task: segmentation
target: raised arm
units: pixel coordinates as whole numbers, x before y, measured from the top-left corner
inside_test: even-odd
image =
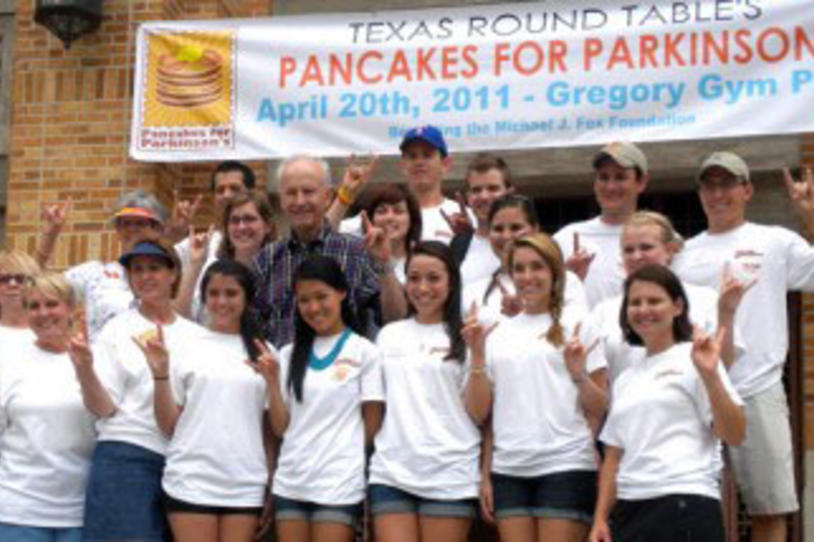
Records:
[[[364,186],[371,181],[378,159],[375,155],[360,159],[352,155],[347,161],[345,173],[341,182],[336,192],[336,196],[326,213],[326,218],[333,230],[337,230],[348,209]]]
[[[712,425],[714,433],[725,443],[731,445],[739,445],[745,439],[745,419],[743,408],[734,402],[725,386],[718,369],[721,345],[726,331],[719,328],[714,337],[696,331],[693,341],[692,354],[692,360],[698,371],[709,398],[713,421]]]
[[[195,234],[191,226],[189,229],[189,261],[188,265],[183,266],[182,275],[177,296],[173,302],[174,309],[180,314],[188,318],[192,317],[191,312],[192,303],[195,296],[195,289],[207,257],[207,251],[214,228],[210,227],[206,233]]]
[[[43,229],[41,233],[36,251],[36,258],[37,262],[43,271],[46,269],[52,257],[56,244],[57,239],[64,225],[66,219],[68,207],[68,203],[59,203],[61,204],[46,205],[43,209],[41,215]]]
[[[109,394],[98,378],[93,365],[93,354],[88,341],[86,329],[82,325],[82,331],[70,340],[68,350],[80,387],[84,403],[87,410],[97,417],[104,418],[112,416],[116,411],[116,407]]]
[[[284,400],[280,383],[280,367],[278,359],[274,356],[263,341],[255,338],[255,342],[260,352],[256,362],[246,361],[256,372],[262,376],[266,383],[270,427],[275,438],[282,439],[290,420],[289,412]]]
[[[802,234],[810,243],[814,241],[814,173],[810,167],[803,168],[800,181],[796,181],[792,175],[788,167],[783,167],[782,172],[783,180],[788,192],[791,203],[795,213],[801,221],[802,229]]]
[[[162,327],[158,325],[156,335],[146,340],[141,340],[136,338],[132,339],[143,352],[154,381],[154,412],[158,426],[165,435],[171,436],[174,430],[182,410],[173,397],[170,377],[169,354],[165,346]]]
[[[492,405],[492,386],[486,370],[486,339],[499,322],[487,326],[477,320],[477,305],[473,303],[467,315],[466,320],[461,332],[463,338],[468,346],[470,358],[469,373],[466,379],[466,386],[464,392],[464,404],[468,414],[478,426],[482,426],[490,414]]]
[[[579,335],[582,323],[578,323],[575,327],[572,335],[565,344],[563,353],[565,364],[573,383],[578,388],[578,396],[580,405],[593,432],[596,433],[605,415],[608,406],[607,391],[607,373],[605,369],[596,370],[589,374],[587,370],[587,358],[600,342],[598,336],[587,348],[581,341]]]

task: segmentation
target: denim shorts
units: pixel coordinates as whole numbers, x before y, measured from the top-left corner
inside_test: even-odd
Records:
[[[93,454],[86,496],[83,540],[87,542],[110,540],[138,540],[144,542],[160,542],[168,538],[169,534],[162,499],[161,481],[164,465],[163,455],[133,444],[113,441],[102,441],[97,443]]]
[[[165,508],[168,513],[187,513],[217,515],[248,515],[261,516],[263,509],[262,507],[235,507],[223,506],[203,505],[177,499],[163,491],[163,499]]]
[[[477,499],[444,500],[432,499],[426,499],[391,486],[380,484],[371,484],[368,491],[371,511],[372,515],[410,513],[422,516],[437,517],[470,518],[476,517],[477,511]]]
[[[566,519],[591,524],[596,500],[598,479],[596,471],[567,471],[535,477],[525,478],[492,473],[493,498],[496,519],[519,516],[541,518]]]
[[[82,538],[82,527],[64,528],[54,528],[38,527],[5,523],[0,523],[0,541],[29,542],[81,542]]]
[[[318,523],[339,523],[355,528],[362,515],[363,509],[362,503],[347,505],[325,505],[312,502],[285,498],[275,494],[273,498],[276,521],[297,520]]]

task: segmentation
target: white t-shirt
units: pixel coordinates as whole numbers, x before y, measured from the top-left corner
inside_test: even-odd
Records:
[[[642,346],[632,346],[624,338],[619,321],[623,297],[619,295],[602,301],[592,311],[593,321],[600,333],[603,348],[608,364],[608,375],[611,382],[615,381],[621,372],[636,361],[646,358],[646,349]],[[717,327],[718,309],[717,305],[718,295],[716,291],[711,288],[682,283],[689,300],[689,316],[690,322],[708,334],[715,334]]]
[[[16,353],[19,348],[34,342],[36,338],[35,334],[27,327],[22,328],[12,327],[0,325],[0,363],[2,363],[3,359],[12,356],[16,357]]]
[[[492,275],[470,284],[464,284],[461,298],[463,303],[461,309],[464,315],[470,310],[473,302],[478,306],[478,320],[487,323],[496,321],[502,318],[502,293],[500,288],[496,285],[490,289],[492,282]],[[564,310],[578,314],[584,314],[588,310],[584,287],[578,276],[570,271],[566,271],[566,277],[564,295]],[[498,274],[497,279],[510,294],[514,295],[516,290],[513,282],[507,273],[502,272]]]
[[[621,293],[625,275],[622,264],[620,242],[623,225],[609,225],[602,221],[600,215],[590,220],[568,224],[557,232],[553,237],[560,247],[566,261],[573,253],[574,232],[579,233],[580,247],[595,255],[584,281],[586,291],[588,306],[592,308],[604,299]]]
[[[263,414],[266,403],[266,387],[264,379],[245,363],[249,358],[240,335],[218,333],[208,330],[187,347],[195,352],[171,360],[172,390],[178,404],[183,408],[169,444],[162,482],[163,489],[175,499],[210,506],[262,507],[268,475],[263,436]],[[266,345],[274,353],[274,347]]]
[[[58,528],[81,527],[83,517],[85,490],[95,436],[92,417],[85,408],[72,363],[67,354],[55,354],[39,349],[32,342],[0,362],[0,504],[0,522],[41,527]]]
[[[421,208],[422,223],[422,231],[421,240],[436,240],[449,244],[453,237],[453,233],[449,225],[442,215],[441,209],[450,217],[454,214],[460,212],[460,205],[454,200],[448,198],[444,198],[441,204],[431,207],[425,207]],[[466,211],[472,224],[476,224],[476,218],[471,209],[467,208]]]
[[[442,324],[422,325],[412,318],[388,324],[378,334],[377,343],[382,352],[386,394],[385,421],[375,441],[375,452],[370,463],[370,483],[389,485],[423,498],[450,500],[473,498],[478,495],[480,442],[480,431],[466,411],[462,398],[466,369],[463,362],[442,359],[449,353],[449,339]]]
[[[137,445],[160,454],[166,454],[167,440],[157,425],[154,413],[154,381],[143,353],[133,341],[133,337],[148,330],[154,330],[157,326],[142,316],[138,309],[134,308],[111,320],[102,331],[94,348],[94,366],[102,384],[108,392],[117,410],[111,417],[98,419],[97,426],[100,441],[118,441]],[[164,340],[170,355],[170,364],[179,363],[182,356],[195,356],[195,351],[189,347],[195,344],[204,332],[204,328],[177,315],[172,324],[163,326]]]
[[[104,263],[99,261],[90,261],[66,270],[64,274],[66,278],[71,284],[77,295],[84,299],[85,309],[85,316],[90,341],[95,341],[106,323],[114,317],[135,306],[135,301],[126,276],[126,270],[116,261]]]
[[[500,260],[494,252],[489,242],[488,237],[482,237],[475,234],[473,236],[464,260],[460,268],[461,276],[463,285],[471,284],[483,279],[488,279],[501,265]]]
[[[689,240],[674,262],[673,267],[681,278],[688,282],[712,287],[718,291],[724,263],[730,262],[733,272],[745,280],[757,276],[757,283],[745,294],[737,311],[735,323],[745,343],[746,350],[729,369],[730,378],[741,397],[747,398],[763,391],[781,380],[783,367],[788,349],[788,329],[786,295],[789,290],[814,291],[814,248],[799,235],[782,227],[760,225],[748,222],[731,231],[714,235],[704,232]]]
[[[606,444],[624,449],[617,476],[617,496],[621,499],[637,500],[654,498],[672,494],[695,494],[719,499],[720,445],[711,428],[712,415],[708,393],[691,358],[691,342],[677,344],[663,352],[637,361],[622,373],[613,385],[613,401],[600,438]],[[741,406],[742,401],[732,386],[722,363],[718,364],[718,373],[731,399]]]
[[[284,435],[273,483],[273,493],[282,497],[328,505],[347,505],[360,503],[365,497],[365,450],[362,402],[384,400],[379,351],[371,342],[352,332],[336,359],[324,370],[307,369],[303,385],[303,399],[300,403],[288,389],[287,382],[293,345],[286,345],[280,352],[280,386],[289,414],[289,423]],[[330,337],[316,337],[313,347],[316,356],[323,357],[329,353],[342,335],[338,334]]]
[[[566,368],[562,348],[553,346],[545,337],[553,322],[549,314],[530,315],[523,313],[511,319],[504,319],[487,338],[486,349],[487,371],[493,383],[494,398],[492,416],[494,443],[492,470],[496,473],[513,476],[532,477],[572,470],[596,470],[594,440],[587,420],[579,403],[579,391]],[[600,348],[595,348],[588,356],[586,368],[589,374],[607,367]],[[599,335],[588,320],[582,322],[580,337],[583,344],[590,345]],[[565,339],[571,337],[577,320],[566,315],[562,322]]]
[[[421,240],[437,240],[448,244],[451,242],[453,235],[449,225],[441,214],[441,208],[450,217],[454,214],[460,212],[460,206],[456,201],[445,197],[440,205],[421,209],[422,225],[422,231]],[[338,230],[341,233],[354,234],[352,235],[363,236],[360,214],[341,221]],[[468,208],[466,209],[472,224],[477,224],[474,213]]]

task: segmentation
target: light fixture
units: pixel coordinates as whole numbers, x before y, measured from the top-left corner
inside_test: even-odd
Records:
[[[102,19],[102,0],[37,0],[34,15],[34,21],[45,27],[58,37],[63,43],[65,49],[69,49],[72,42],[82,35],[92,32],[98,28]]]

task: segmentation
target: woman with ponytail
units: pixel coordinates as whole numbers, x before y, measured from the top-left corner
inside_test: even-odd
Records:
[[[278,358],[265,351],[259,358],[258,369],[267,380],[269,412],[272,431],[283,440],[273,484],[277,537],[280,542],[349,542],[353,539],[355,526],[361,515],[365,491],[365,447],[370,443],[381,422],[383,393],[378,349],[361,334],[347,298],[348,286],[343,271],[335,259],[320,255],[311,255],[297,268],[293,281],[296,300],[295,334],[293,342],[282,349]]]
[[[155,380],[154,409],[158,426],[170,438],[162,481],[164,500],[174,538],[179,542],[205,540],[249,542],[254,536],[268,489],[267,449],[269,442],[264,436],[264,414],[267,394],[265,380],[249,367],[256,364],[261,351],[267,352],[274,349],[263,343],[249,305],[253,292],[252,274],[244,265],[232,260],[218,260],[208,267],[201,281],[201,295],[207,314],[209,330],[189,342],[183,355],[171,356],[163,344],[163,333],[159,327],[157,336],[141,345]]]
[[[491,414],[495,449],[484,458],[486,466],[491,468],[491,481],[484,496],[485,508],[493,508],[501,539],[508,542],[542,540],[582,541],[588,535],[596,495],[597,469],[592,431],[597,428],[606,410],[606,363],[596,347],[598,334],[588,323],[579,321],[579,314],[563,310],[565,270],[561,253],[555,242],[545,234],[536,233],[515,241],[508,252],[506,264],[522,305],[521,313],[494,326],[479,322],[475,310],[470,314],[464,327],[464,336],[470,349],[471,365],[466,396],[470,410],[481,422]]]

